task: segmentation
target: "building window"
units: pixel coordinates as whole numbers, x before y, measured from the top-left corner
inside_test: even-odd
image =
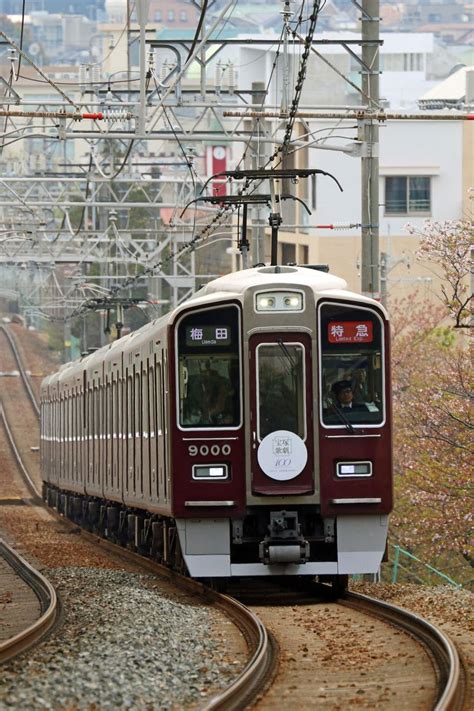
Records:
[[[300,245],[299,248],[299,256],[300,254],[299,263],[301,265],[305,265],[309,264],[309,249],[308,245]]]
[[[160,10],[156,10],[154,13],[154,21],[157,22],[161,22],[162,20],[162,11]]]
[[[292,264],[296,263],[296,245],[288,243],[281,243],[282,256],[281,259],[283,264]]]
[[[317,175],[312,175],[311,178],[311,206],[312,210],[316,210],[317,208]]]
[[[185,10],[181,10],[180,13],[180,19],[182,22],[186,22],[188,18],[187,17],[187,13]]]
[[[409,53],[403,55],[404,61],[404,68],[403,66],[404,71],[422,71],[422,55],[417,53]]]
[[[403,215],[423,213],[424,214],[429,214],[431,210],[431,181],[430,177],[422,176],[387,176],[385,179],[385,214],[398,214]]]
[[[173,22],[175,19],[175,14],[174,10],[168,10],[168,14],[167,16],[169,21]]]

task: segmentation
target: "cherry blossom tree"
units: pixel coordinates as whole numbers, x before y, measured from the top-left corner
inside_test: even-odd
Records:
[[[442,222],[427,220],[421,229],[417,229],[409,225],[407,231],[420,237],[421,241],[417,257],[434,265],[433,271],[441,278],[441,297],[444,305],[453,319],[455,328],[469,328],[471,319],[470,305],[472,300],[472,290],[469,276],[472,276],[472,253],[474,249],[474,228],[472,219],[466,219]]]
[[[409,303],[400,303],[392,307],[393,353],[394,433],[396,505],[391,524],[392,542],[398,543],[419,557],[457,579],[466,581],[470,576],[469,571],[474,564],[474,555],[469,543],[469,534],[472,529],[474,492],[471,484],[474,448],[472,442],[474,424],[472,418],[472,368],[465,337],[459,337],[453,327],[445,324],[445,310],[411,299]]]

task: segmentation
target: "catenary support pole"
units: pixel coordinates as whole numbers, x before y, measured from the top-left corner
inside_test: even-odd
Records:
[[[361,255],[361,289],[363,294],[377,299],[380,297],[379,286],[379,159],[378,155],[379,141],[379,129],[376,121],[365,118],[359,121],[359,134],[365,148],[361,163]],[[362,58],[363,62],[362,73],[362,87],[368,109],[373,109],[376,113],[379,103],[379,44],[369,44],[370,40],[379,40],[379,0],[362,0],[362,14],[361,18],[362,34]]]

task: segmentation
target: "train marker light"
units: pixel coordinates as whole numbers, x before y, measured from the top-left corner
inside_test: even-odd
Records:
[[[360,461],[356,462],[337,462],[336,471],[338,477],[371,477],[373,472],[372,466],[372,462],[368,461]]]
[[[192,478],[195,480],[220,480],[228,478],[228,469],[227,465],[194,465],[192,469]]]

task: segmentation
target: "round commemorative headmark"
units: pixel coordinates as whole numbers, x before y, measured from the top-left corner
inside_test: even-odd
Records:
[[[272,479],[279,481],[285,481],[290,480],[298,476],[303,470],[307,462],[308,455],[306,446],[304,442],[299,436],[292,432],[284,430],[279,430],[269,434],[262,440],[257,453],[258,462],[260,467],[265,474]]]

